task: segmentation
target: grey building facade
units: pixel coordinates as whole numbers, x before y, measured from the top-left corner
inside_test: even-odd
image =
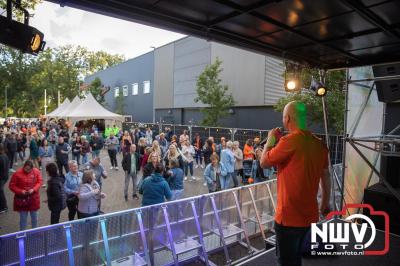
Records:
[[[281,114],[274,111],[273,106],[279,98],[285,96],[283,75],[284,69],[282,60],[221,44],[193,37],[186,37],[176,41],[157,48],[153,51],[87,77],[85,80],[88,84],[98,76],[106,87],[110,85],[111,89],[106,95],[106,100],[110,110],[115,111],[117,90],[121,93],[128,88],[128,94],[125,98],[125,115],[132,115],[133,121],[146,122],[158,122],[180,124],[200,124],[203,116],[200,110],[206,106],[201,103],[193,102],[197,95],[196,90],[196,84],[197,78],[207,65],[213,63],[218,57],[222,62],[223,71],[219,74],[223,84],[227,85],[235,100],[235,105],[230,111],[230,115],[221,121],[224,126],[229,127],[267,129],[281,125]],[[150,81],[150,93],[143,93],[146,81]],[[137,94],[133,96],[133,90],[138,90]],[[133,88],[138,85],[138,89]]]
[[[154,118],[153,100],[154,96],[154,53],[153,51],[126,61],[120,64],[98,72],[85,78],[85,83],[91,83],[96,77],[100,78],[103,85],[111,89],[105,94],[106,106],[109,110],[114,111],[117,109],[117,97],[119,94],[123,94],[124,110],[124,115],[128,115],[132,116],[133,121],[153,122]]]
[[[213,63],[218,57],[222,62],[223,71],[219,74],[223,84],[227,85],[235,100],[235,105],[232,109],[230,115],[221,121],[224,126],[231,127],[268,129],[281,124],[281,115],[273,111],[273,105],[282,97],[286,95],[283,87],[284,81],[283,76],[284,68],[282,60],[217,43],[193,37],[186,37],[155,50],[155,86],[154,99],[155,121],[164,121],[164,123],[189,124],[199,124],[202,119],[202,114],[199,110],[206,105],[194,102],[197,95],[196,90],[196,82],[197,78],[207,65]],[[248,119],[253,116],[257,119]]]

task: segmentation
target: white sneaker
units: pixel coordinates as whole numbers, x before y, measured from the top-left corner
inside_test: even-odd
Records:
[[[196,181],[197,180],[195,176],[193,176],[191,177],[192,181]]]
[[[120,169],[117,167],[115,167],[115,170],[118,171]]]
[[[205,166],[201,165],[201,168],[204,169],[204,167]]]
[[[196,169],[200,166],[196,164],[195,167]]]
[[[110,170],[114,169],[113,165],[112,167],[111,165]]]
[[[184,178],[184,182],[185,181],[188,179],[186,175]]]

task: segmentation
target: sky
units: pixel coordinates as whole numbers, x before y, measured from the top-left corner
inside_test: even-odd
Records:
[[[112,54],[120,54],[124,55],[126,59],[133,58],[152,50],[151,46],[158,47],[183,37],[184,35],[127,21],[84,11],[68,7],[60,7],[59,5],[47,2],[43,2],[37,6],[33,13],[34,17],[30,19],[30,25],[44,33],[46,43],[46,47],[55,47],[69,44],[74,45],[79,45],[87,48],[92,51],[98,51],[102,50]]]

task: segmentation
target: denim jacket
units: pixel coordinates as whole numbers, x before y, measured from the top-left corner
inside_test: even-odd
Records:
[[[204,173],[204,179],[206,180],[208,188],[212,191],[215,191],[215,186],[214,182],[216,181],[216,175],[214,172],[214,168],[211,163],[206,166]],[[224,176],[228,175],[227,170],[223,163],[219,162],[219,165],[221,173],[220,176]]]

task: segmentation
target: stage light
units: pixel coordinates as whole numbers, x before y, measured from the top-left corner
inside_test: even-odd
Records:
[[[321,97],[325,96],[327,92],[327,90],[325,86],[322,82],[317,82],[313,77],[311,83],[311,84],[309,89],[315,92],[315,95]]]
[[[286,92],[293,92],[300,91],[301,89],[301,85],[299,80],[298,73],[296,72],[291,73],[285,72],[285,81],[284,88]]]
[[[294,91],[296,88],[296,81],[292,80],[291,80],[287,82],[286,85],[286,89],[289,91]]]
[[[44,34],[35,28],[30,26],[7,18],[3,16],[0,16],[0,28],[2,29],[0,32],[0,43],[13,47],[20,50],[25,53],[29,53],[35,55],[44,49],[45,43],[44,38]]]

